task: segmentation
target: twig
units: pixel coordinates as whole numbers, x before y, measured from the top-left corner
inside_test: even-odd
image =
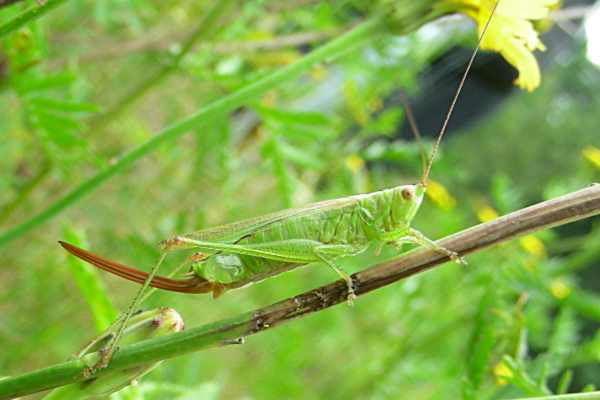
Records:
[[[183,332],[126,346],[116,352],[109,367],[103,373],[169,358],[219,345],[272,328],[290,320],[302,317],[346,301],[347,289],[345,281],[340,280],[260,309],[245,313],[233,318],[206,325]],[[600,214],[600,185],[596,184],[589,187],[509,214],[492,221],[473,227],[450,236],[438,242],[442,246],[464,255],[530,232],[568,223]],[[356,288],[356,292],[359,296],[448,261],[447,256],[433,250],[423,248],[411,252],[398,259],[369,268],[352,275]],[[83,369],[98,356],[94,354],[85,358],[52,366],[20,376],[0,380],[0,400],[33,393],[78,381],[84,380]]]

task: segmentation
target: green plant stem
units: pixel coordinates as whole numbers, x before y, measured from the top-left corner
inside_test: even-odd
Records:
[[[37,2],[26,10],[20,13],[10,20],[0,26],[0,38],[20,28],[26,24],[41,17],[51,10],[67,1],[65,0],[46,0],[42,2]]]
[[[594,392],[567,394],[558,395],[542,396],[531,397],[514,399],[512,400],[534,400],[532,399],[539,400],[590,400],[594,399],[596,400],[600,399],[600,391],[594,391]]]
[[[237,339],[267,330],[293,319],[299,318],[347,301],[347,283],[340,280],[260,309],[245,313],[235,317],[172,335],[124,346],[116,352],[109,366],[102,373],[158,361],[208,348],[231,343]],[[600,214],[600,185],[596,185],[514,212],[492,221],[470,228],[439,241],[438,244],[461,255],[477,251],[531,232],[579,220]],[[357,295],[360,296],[448,261],[448,256],[430,248],[420,248],[392,261],[374,266],[352,275]],[[0,379],[0,400],[33,393],[84,380],[83,369],[95,361],[99,355],[95,353],[83,358],[48,367],[19,376]]]
[[[206,38],[208,33],[213,33],[224,25],[221,20],[222,18],[231,7],[234,2],[231,0],[217,0],[213,8],[201,19],[196,27],[185,40],[179,52],[168,62],[164,64],[161,68],[135,87],[128,93],[120,99],[104,113],[90,122],[92,129],[99,129],[120,114],[155,86],[159,84],[173,72],[177,70],[185,57],[201,39]]]
[[[6,231],[0,235],[0,246],[11,241],[55,216],[63,210],[97,188],[105,181],[126,168],[145,155],[155,150],[161,145],[177,138],[183,134],[212,122],[214,118],[230,112],[283,83],[292,80],[316,64],[330,60],[341,53],[355,47],[370,37],[383,26],[384,17],[376,16],[366,21],[344,34],[313,51],[301,59],[246,86],[205,106],[194,114],[166,128],[155,135],[150,139],[122,156],[118,161],[106,167],[37,214],[30,219]]]

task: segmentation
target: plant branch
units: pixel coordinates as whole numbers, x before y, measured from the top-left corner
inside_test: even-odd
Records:
[[[171,358],[184,354],[229,343],[234,340],[270,329],[290,320],[302,317],[346,301],[347,289],[345,281],[340,280],[268,306],[227,319],[179,333],[126,346],[116,352],[109,367],[102,372],[133,367],[137,365]],[[437,242],[442,246],[463,255],[474,252],[527,233],[583,219],[600,214],[600,185],[596,184],[589,187],[509,214],[492,221],[462,231]],[[447,256],[428,248],[420,248],[394,260],[368,268],[352,275],[356,289],[356,294],[360,296],[448,261]],[[22,375],[0,380],[0,399],[12,398],[84,380],[83,369],[95,360],[98,355],[92,354],[84,358],[52,366]]]
[[[46,0],[42,2],[37,2],[29,8],[20,13],[10,20],[0,26],[0,38],[20,28],[26,24],[41,17],[54,8],[65,2],[67,0]]]

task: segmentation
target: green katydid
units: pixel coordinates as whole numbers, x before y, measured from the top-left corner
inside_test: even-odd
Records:
[[[64,242],[59,242],[67,251],[97,267],[129,280],[143,284],[124,315],[114,339],[97,367],[106,366],[125,325],[137,306],[147,286],[165,290],[188,293],[211,293],[215,297],[228,290],[242,287],[289,270],[312,263],[321,263],[329,266],[347,282],[349,302],[355,297],[352,278],[334,263],[337,258],[356,255],[363,252],[374,243],[379,246],[387,244],[398,246],[407,242],[430,247],[443,253],[456,262],[463,262],[459,255],[448,249],[441,247],[410,226],[426,193],[428,178],[432,164],[465,81],[495,10],[494,7],[460,82],[419,183],[411,185],[404,185],[371,193],[324,201],[199,231],[174,237],[161,242],[161,257],[152,270],[148,273],[102,257]],[[180,280],[156,275],[158,269],[168,252],[181,249],[196,250],[194,254],[188,259],[192,266],[192,276]]]

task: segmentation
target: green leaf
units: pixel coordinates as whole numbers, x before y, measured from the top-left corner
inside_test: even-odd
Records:
[[[46,90],[63,87],[75,81],[76,77],[75,75],[69,72],[63,72],[52,75],[46,75],[39,77],[31,77],[27,79],[19,81],[15,83],[17,90],[23,93]]]
[[[389,135],[395,132],[401,128],[400,124],[402,120],[403,116],[403,112],[402,108],[398,107],[390,107],[382,112],[378,115],[372,120],[368,122],[364,129],[364,130],[369,132],[371,134],[376,134]]]
[[[573,290],[564,301],[578,313],[596,321],[600,321],[600,296],[594,293],[580,289],[576,290]]]
[[[469,357],[467,361],[467,380],[470,390],[476,393],[480,386],[483,376],[488,369],[493,349],[496,342],[495,332],[496,328],[494,321],[495,319],[493,310],[496,306],[496,291],[493,286],[493,281],[488,287],[480,301],[473,331],[468,347],[470,348]]]
[[[270,130],[278,134],[278,135],[287,137],[287,138],[309,142],[328,140],[335,138],[338,134],[337,130],[332,128],[322,127],[318,128],[309,126],[299,125],[275,125],[269,124]]]
[[[70,132],[78,132],[81,128],[81,123],[77,120],[69,116],[64,115],[55,113],[51,111],[41,110],[37,110],[33,115],[33,119],[37,122],[40,127],[45,129],[49,131],[54,130],[60,130]]]
[[[58,146],[62,148],[67,149],[71,148],[85,144],[85,141],[84,141],[74,134],[60,129],[47,129],[47,134],[48,139]]]
[[[547,388],[532,378],[527,371],[524,363],[509,356],[504,356],[503,361],[504,363],[510,371],[510,376],[506,377],[510,383],[514,385],[524,392],[527,396],[542,396],[551,394]]]
[[[566,357],[577,347],[578,327],[573,310],[569,307],[563,306],[558,316],[555,321],[548,350],[545,356],[548,362],[547,376],[552,376],[559,372],[563,367]]]
[[[573,376],[573,371],[569,369],[564,372],[559,381],[556,392],[558,394],[564,394],[568,392],[568,389],[572,380]]]
[[[583,364],[589,364],[596,363],[600,361],[600,330],[598,330],[595,335],[592,339],[579,344],[576,349],[569,357],[567,363],[569,367],[574,367]]]
[[[254,108],[260,114],[263,119],[270,119],[281,123],[285,125],[298,125],[321,126],[331,126],[335,125],[335,119],[322,113],[317,112],[284,110],[279,108],[270,108],[259,105],[255,105]]]
[[[69,102],[46,97],[34,97],[29,99],[29,103],[31,107],[37,110],[43,110],[70,113],[92,113],[99,112],[99,107],[95,104],[79,102]]]
[[[308,151],[303,151],[301,148],[290,145],[283,140],[279,140],[278,143],[279,150],[281,154],[284,159],[292,162],[302,167],[308,168],[319,169],[323,166],[323,162],[314,156]]]

